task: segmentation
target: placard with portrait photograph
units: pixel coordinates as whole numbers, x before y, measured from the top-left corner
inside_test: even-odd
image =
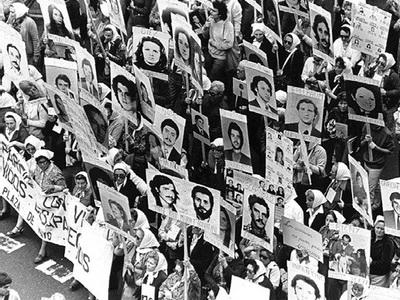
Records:
[[[109,5],[110,11],[110,23],[116,27],[120,30],[126,35],[127,35],[126,27],[124,19],[124,13],[122,9],[121,2],[120,0],[106,0]]]
[[[262,65],[263,66],[268,67],[268,60],[265,52],[260,49],[256,46],[244,40],[243,41],[243,45],[245,52],[246,58],[249,62],[253,62],[253,63]]]
[[[228,255],[233,258],[235,251],[235,238],[236,216],[236,209],[231,205],[225,201],[221,199],[220,214],[220,227],[219,234],[213,234],[207,231],[204,235],[204,240],[210,243]]]
[[[232,78],[233,82],[233,93],[236,97],[240,97],[244,99],[248,99],[248,92],[247,85],[246,81],[243,80],[243,81],[236,78]],[[238,101],[238,99],[235,100]]]
[[[380,184],[382,204],[383,213],[385,221],[385,233],[396,236],[400,236],[400,183],[392,180],[384,180],[380,179]]]
[[[154,97],[151,83],[148,77],[137,67],[133,66],[136,82],[139,97],[142,116],[146,118],[150,123],[154,123],[155,113],[155,107],[156,105]]]
[[[162,32],[168,33],[172,39],[172,33],[173,33],[171,21],[172,20],[172,16],[176,15],[180,16],[186,20],[186,22],[189,22],[189,9],[186,3],[174,0],[159,0],[157,1],[159,16],[160,16],[161,26]]]
[[[285,114],[285,135],[289,138],[300,139],[300,134],[306,142],[314,142],[319,144],[321,140],[321,135],[323,123],[323,117],[325,94],[311,90],[304,89],[296,87],[288,86],[288,97],[287,106]]]
[[[38,0],[37,2],[39,3],[43,18],[45,30],[47,33],[60,35],[65,37],[74,38],[73,31],[70,19],[66,5],[65,0]]]
[[[146,173],[146,181],[150,188],[148,195],[148,201],[149,209],[185,223],[189,225],[192,225],[213,233],[219,234],[220,228],[220,192],[214,189],[187,181],[176,177],[161,173],[147,168]]]
[[[133,36],[135,37],[132,41],[132,55],[134,64],[144,72],[147,76],[161,79],[162,80],[168,80],[168,66],[169,44],[170,37],[168,33],[153,30],[142,27],[133,27]]]
[[[252,163],[251,158],[246,116],[231,111],[220,109],[221,124],[224,146],[225,164],[226,168],[231,168],[250,173],[252,173]]]
[[[78,83],[77,66],[76,62],[66,61],[62,59],[50,58],[45,57],[44,61],[45,65],[46,78],[47,83],[57,88],[65,94],[71,98],[69,91],[73,92],[75,98],[78,94],[79,96]]]
[[[351,174],[351,180],[352,202],[353,208],[359,212],[371,225],[373,225],[372,210],[370,198],[369,186],[368,173],[362,166],[362,165],[351,156],[348,156],[349,162],[349,167]]]
[[[76,47],[76,52],[79,80],[79,86],[85,90],[89,93],[99,101],[100,94],[98,90],[98,85],[96,67],[95,60],[93,56],[85,49],[79,46],[80,47]]]
[[[67,95],[66,95],[62,92],[53,86],[49,85],[48,83],[44,82],[43,85],[45,87],[48,99],[50,100],[51,105],[54,109],[57,115],[61,127],[70,132],[73,130],[65,107],[63,103],[67,103],[72,100],[70,100]]]
[[[310,14],[311,30],[311,37],[312,41],[313,53],[315,56],[319,57],[333,65],[334,64],[333,43],[331,12],[327,11],[320,6],[316,5],[312,3],[309,3]]]
[[[119,233],[125,234],[129,232],[130,227],[130,223],[132,219],[130,211],[129,203],[128,198],[116,190],[104,184],[97,180],[97,184],[101,200],[101,205],[104,217],[105,222],[107,226]]]
[[[111,80],[112,108],[117,112],[124,118],[130,121],[136,126],[138,125],[138,121],[136,117],[136,113],[139,103],[135,76],[122,67],[117,64],[113,62],[110,62]]]
[[[365,279],[367,282],[369,275],[370,255],[371,231],[366,229],[345,224],[333,223],[329,223],[329,229],[335,231],[330,240],[329,241],[329,266],[328,277],[343,280],[360,280]]]
[[[273,252],[273,239],[275,207],[274,199],[267,193],[258,189],[253,189],[250,187],[245,189],[243,203],[243,219],[241,231],[241,236],[248,240],[245,246],[258,245],[272,252]]]
[[[288,272],[287,277],[288,295],[288,299],[294,300],[313,299],[325,299],[325,277],[317,272],[317,270],[312,270],[306,266],[294,263],[295,262],[287,261]]]
[[[273,39],[277,41],[281,44],[282,44],[282,37],[281,26],[279,10],[278,5],[278,1],[276,0],[270,0],[272,1],[267,1],[263,3],[264,17],[264,23],[266,26],[268,35],[271,35]]]
[[[349,114],[349,120],[353,120],[361,122],[368,123],[380,126],[385,126],[382,111],[382,102],[380,88],[380,84],[378,81],[362,76],[357,76],[349,74],[344,74],[344,79],[349,108],[348,110]]]
[[[53,58],[59,58],[63,59],[67,61],[72,61],[76,62],[78,58],[77,57],[76,48],[80,47],[79,43],[67,37],[63,37],[55,34],[50,34],[50,32],[47,36],[48,42],[51,46],[51,50],[55,51],[55,54],[53,51]]]
[[[192,127],[193,137],[200,141],[201,142],[210,145],[210,139],[209,126],[208,117],[202,114],[194,109],[191,109],[191,117]]]

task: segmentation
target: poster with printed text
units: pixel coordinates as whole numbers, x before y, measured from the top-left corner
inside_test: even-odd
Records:
[[[372,56],[375,57],[385,52],[388,34],[391,22],[391,15],[389,12],[382,10],[375,6],[363,3],[354,4],[352,23],[353,29],[351,44],[351,48]]]
[[[276,101],[275,96],[275,90],[273,78],[273,71],[268,68],[255,63],[248,63],[245,68],[247,91],[249,99],[248,105],[249,111],[264,115],[270,118],[277,120],[278,118]]]
[[[208,117],[202,114],[194,109],[191,109],[192,130],[194,138],[198,139],[199,141],[208,145],[210,145],[210,139],[209,126]]]
[[[288,98],[285,116],[285,135],[290,138],[299,139],[301,134],[305,142],[314,142],[319,144],[321,140],[321,135],[323,123],[323,112],[325,95],[322,93],[310,90],[289,86],[288,89]]]
[[[371,225],[373,225],[372,212],[370,197],[369,188],[369,184],[368,175],[367,171],[363,168],[359,162],[349,155],[349,167],[351,174],[351,187],[352,195],[353,203],[352,201],[353,208],[359,212]]]
[[[371,231],[366,229],[361,228],[350,225],[334,223],[329,223],[329,229],[336,231],[331,237],[329,241],[330,246],[329,249],[329,266],[328,277],[343,280],[354,280],[363,278],[367,281],[369,276],[370,254]]]
[[[333,45],[332,25],[331,18],[331,12],[327,11],[321,7],[312,3],[309,4],[310,11],[311,33],[313,52],[314,55],[321,58],[329,63],[334,64]]]
[[[250,147],[247,126],[247,119],[245,115],[240,114],[226,110],[220,109],[221,124],[224,147],[225,163],[227,168],[231,168],[244,171],[252,174],[252,165],[250,151]]]
[[[287,280],[288,288],[288,299],[325,299],[325,280],[324,276],[313,270],[307,267],[289,261],[287,262],[288,270],[288,276]]]
[[[241,300],[246,299],[250,294],[253,299],[270,299],[270,290],[260,285],[236,276],[232,276],[232,280],[231,287],[228,299],[233,300]]]
[[[385,221],[385,233],[396,236],[400,236],[400,183],[389,180],[380,180],[380,184],[382,204],[383,213]]]
[[[219,234],[220,230],[220,192],[216,190],[197,184],[149,169],[146,169],[146,179],[150,189],[148,193],[148,201],[149,209],[162,214],[166,215],[190,225],[196,226],[212,233]]]

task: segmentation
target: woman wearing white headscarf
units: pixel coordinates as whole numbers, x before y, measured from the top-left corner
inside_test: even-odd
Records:
[[[343,192],[346,188],[347,183],[351,176],[349,168],[342,162],[338,162],[332,166],[330,177],[331,178],[331,182],[326,190],[325,197],[329,198],[327,202],[326,202],[324,206],[327,211],[332,210],[336,210],[340,212],[344,209],[344,203],[342,199]]]
[[[276,61],[276,55],[274,51],[273,50],[273,43],[275,42],[273,38],[267,34],[267,26],[263,23],[253,23],[252,26],[252,32],[251,36],[255,39],[253,39],[252,44],[261,50],[267,55],[268,67],[274,71],[275,73],[277,68]]]
[[[299,38],[295,33],[289,33],[284,36],[283,42],[283,48],[280,49],[279,54],[279,60],[281,65],[277,72],[277,75],[280,76],[283,82],[283,86],[278,88],[280,89],[284,88],[286,90],[288,85],[299,87],[303,87],[304,85],[301,76],[304,64],[304,57],[302,53],[298,48],[301,42]]]
[[[89,178],[87,173],[83,171],[80,172],[75,175],[75,185],[73,190],[72,195],[78,198],[79,198],[80,202],[81,203],[86,206],[90,206],[94,204],[93,201],[94,201],[93,194],[90,183]]]
[[[5,121],[5,126],[0,130],[0,134],[3,134],[9,142],[9,147],[15,147],[17,151],[23,150],[25,140],[29,135],[25,127],[22,126],[22,121],[21,117],[17,114],[13,112],[7,112],[4,117]]]
[[[314,189],[310,189],[305,192],[306,197],[306,201],[307,209],[305,216],[305,224],[318,232],[325,223],[325,213],[323,205],[327,200],[321,191]]]
[[[351,40],[353,31],[353,27],[347,24],[344,24],[340,29],[340,37],[334,41],[333,46],[333,50],[334,56],[335,58],[339,57],[346,58],[350,61],[351,67],[353,67],[360,61],[361,57],[361,52],[357,50],[351,48],[350,45]]]
[[[163,254],[157,251],[153,250],[146,255],[145,260],[145,272],[142,280],[139,281],[140,285],[145,284],[152,286],[155,288],[154,300],[158,300],[158,292],[161,285],[167,277],[167,273],[168,265],[166,260]]]

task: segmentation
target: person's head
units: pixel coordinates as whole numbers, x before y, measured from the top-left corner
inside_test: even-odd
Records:
[[[29,80],[21,80],[19,84],[20,89],[24,92],[23,93],[29,96],[29,100],[37,99],[41,97],[42,95],[41,91],[39,89],[35,83]]]
[[[10,63],[12,67],[18,70],[20,70],[21,55],[19,50],[16,46],[12,44],[8,44],[6,48],[7,50],[8,56],[10,60]]]
[[[336,75],[339,75],[343,73],[343,72],[346,68],[346,64],[343,58],[341,57],[337,57],[335,60],[334,70],[335,70]]]
[[[246,79],[245,72],[245,65],[243,61],[240,61],[237,67],[236,71],[236,75],[239,80],[244,80]]]
[[[114,37],[114,32],[111,26],[108,26],[103,29],[104,42],[107,42],[105,43],[112,41]]]
[[[358,297],[362,296],[362,295],[364,291],[364,286],[362,284],[358,283],[353,283],[351,290],[353,295],[356,297]]]
[[[212,3],[213,7],[211,10],[211,16],[213,17],[214,21],[218,22],[220,20],[226,20],[228,11],[226,3],[222,1],[215,1]]]
[[[110,208],[113,216],[117,219],[127,221],[127,218],[124,210],[122,206],[117,202],[115,200],[109,199],[108,202]]]
[[[107,133],[108,123],[107,121],[99,109],[94,106],[90,104],[88,104],[83,106],[83,108],[87,117],[94,134],[97,141],[102,144],[106,141],[107,137]]]
[[[177,55],[187,64],[189,63],[190,55],[190,38],[187,32],[181,28],[177,28],[174,35],[175,39],[175,47]]]
[[[193,201],[194,209],[196,213],[197,218],[201,220],[206,220],[211,216],[214,204],[214,198],[210,190],[202,186],[196,186],[192,189],[191,196]]]
[[[306,276],[301,274],[296,274],[293,278],[291,282],[291,286],[294,290],[295,295],[298,300],[316,300],[320,298],[321,297],[319,288],[315,282],[310,278]]]
[[[259,267],[257,263],[254,259],[247,259],[245,260],[246,274],[248,279],[252,280],[259,269]]]
[[[356,182],[359,187],[363,187],[363,182],[362,177],[360,173],[360,172],[357,171],[356,174]]]
[[[273,184],[270,184],[268,188],[268,190],[274,192],[275,190],[275,188]]]
[[[387,63],[387,58],[385,54],[381,54],[378,56],[377,65],[377,69],[378,71],[382,71],[385,70]]]
[[[122,108],[126,111],[132,112],[134,113],[138,111],[137,95],[137,91],[135,83],[126,78],[124,75],[118,75],[113,79],[113,83],[112,85],[114,93],[118,102]]]
[[[316,122],[319,116],[318,109],[315,103],[311,100],[307,98],[303,98],[297,103],[296,108],[298,112],[299,121],[309,126],[311,125],[315,125]]]
[[[171,147],[174,145],[178,138],[180,133],[177,124],[171,119],[165,119],[161,124],[161,131],[163,140],[163,144],[167,146],[167,147]]]
[[[269,251],[263,248],[262,247],[259,254],[260,260],[264,265],[266,268],[270,262],[274,260],[274,254]]]
[[[49,16],[50,20],[50,24],[61,25],[65,24],[64,23],[64,18],[60,9],[55,6],[54,4],[50,4],[48,8]]]
[[[56,77],[55,82],[56,86],[59,90],[68,95],[68,89],[71,89],[71,82],[67,75],[63,74],[60,74]]]
[[[153,272],[156,268],[158,264],[159,260],[159,253],[158,255],[157,251],[152,251],[147,254],[145,262],[146,270],[148,272]]]
[[[364,87],[359,87],[356,91],[355,95],[355,99],[358,105],[363,111],[370,112],[374,110],[376,106],[376,102],[374,93],[370,90]]]
[[[235,201],[238,203],[242,203],[243,196],[241,195],[243,194],[237,193],[235,196]]]
[[[197,127],[201,130],[205,129],[204,128],[204,122],[203,118],[199,115],[196,115],[195,118],[195,123]]]
[[[325,225],[329,226],[330,223],[337,223],[337,219],[336,215],[333,211],[329,211],[326,215],[325,220]]]
[[[149,184],[153,195],[155,198],[158,205],[162,205],[162,203],[164,203],[169,206],[171,206],[175,204],[178,199],[178,195],[179,195],[177,191],[173,181],[168,177],[164,175],[155,175]]]
[[[235,150],[240,150],[242,147],[244,142],[242,129],[240,127],[237,123],[233,122],[231,122],[228,127],[228,135],[231,142],[232,148]]]
[[[140,82],[140,91],[143,101],[148,102],[149,100],[149,95],[146,87],[144,83],[142,82]]]
[[[41,156],[36,156],[35,158],[37,166],[43,171],[46,171],[49,167],[51,163],[50,158],[46,157],[47,156],[39,155]],[[38,153],[38,152],[39,151],[35,152]]]
[[[133,238],[133,242],[136,247],[140,246],[144,238],[144,232],[142,228],[138,228],[131,231],[133,231],[131,234]]]
[[[218,99],[223,96],[225,89],[225,84],[220,81],[213,81],[209,90],[209,94],[214,98],[212,99]]]
[[[395,211],[397,215],[400,215],[400,193],[398,192],[395,192],[391,193],[390,197],[389,197],[394,211]]]
[[[344,15],[344,16],[350,20],[351,20],[352,8],[352,3],[346,0],[343,3],[342,7]]]
[[[265,181],[264,180],[260,180],[259,183],[259,187],[262,189],[264,189],[266,184],[265,185]]]
[[[160,69],[164,69],[167,64],[167,58],[164,45],[162,44],[160,40],[155,37],[149,36],[144,36],[138,45],[136,52],[136,60],[138,65],[145,68],[147,66],[154,68]]]
[[[293,43],[293,39],[292,35],[288,34],[284,37],[283,43],[285,50],[290,51],[288,50],[292,47]]]
[[[253,93],[260,99],[264,102],[265,102],[265,106],[269,102],[273,91],[271,83],[264,77],[260,76],[255,76],[252,81],[250,87]]]
[[[341,113],[346,113],[348,110],[348,104],[346,92],[344,91],[345,92],[340,92],[337,96],[337,102],[338,108]]]
[[[90,61],[86,58],[85,57],[82,61],[82,67],[86,81],[89,83],[92,83],[94,79],[93,69],[91,63],[90,65]]]
[[[307,190],[305,194],[306,198],[306,204],[307,208],[313,208],[314,200],[314,192],[313,194],[312,190]]]
[[[231,230],[231,225],[229,216],[225,208],[221,206],[220,209],[220,230],[223,231],[230,232]]]
[[[0,272],[0,294],[1,296],[5,296],[9,295],[10,292],[9,291],[10,288],[12,283],[12,279],[11,278],[8,274],[4,272]]]
[[[377,218],[374,225],[374,231],[376,238],[381,239],[384,237],[385,233],[385,227],[384,218],[381,216],[377,216]]]
[[[266,18],[267,24],[268,24],[272,27],[273,27],[277,26],[278,22],[277,14],[275,8],[274,1],[267,1],[264,3],[266,14]]]
[[[253,194],[254,195],[250,195],[248,201],[249,201],[249,205],[252,222],[258,229],[262,229],[266,227],[265,226],[269,217],[269,208],[265,200],[262,198],[258,196]]]
[[[345,246],[349,245],[351,241],[351,237],[347,234],[344,234],[342,237],[342,242],[344,246]]]
[[[118,163],[116,164],[115,165],[113,171],[114,180],[115,184],[120,185],[124,183],[128,176],[128,172],[127,167],[124,163]]]
[[[80,172],[75,177],[75,185],[78,189],[82,191],[85,190],[88,186],[88,178]]]
[[[319,14],[315,16],[313,27],[314,34],[317,41],[323,48],[328,49],[330,46],[330,39],[329,26],[327,21],[325,17]]]
[[[340,38],[342,39],[343,43],[348,44],[350,40],[351,32],[351,31],[348,25],[346,26],[342,26],[340,29]]]
[[[183,261],[182,261],[178,259],[175,262],[174,272],[179,275],[182,276],[183,276],[184,266]]]
[[[275,157],[275,161],[280,162],[282,161],[284,156],[283,151],[280,147],[277,147],[276,150]]]
[[[17,125],[18,119],[17,121],[17,116],[13,114],[6,114],[4,120],[5,118],[5,125],[7,129],[11,132],[17,129]]]

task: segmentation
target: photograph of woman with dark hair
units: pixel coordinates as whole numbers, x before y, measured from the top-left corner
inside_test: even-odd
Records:
[[[175,33],[174,31],[175,51],[175,59],[177,59],[183,62],[185,66],[189,67],[190,63],[191,51],[190,37],[188,33],[182,28],[176,28]]]
[[[106,119],[99,109],[92,105],[88,104],[88,105],[83,106],[84,110],[92,129],[97,141],[101,144],[106,145],[108,142],[108,123]]]
[[[110,211],[111,212],[106,212],[106,219],[105,221],[109,224],[114,226],[122,230],[127,232],[129,229],[129,224],[128,217],[125,212],[122,206],[117,202],[114,200],[110,199],[108,200],[108,204]]]
[[[145,139],[146,155],[147,162],[159,169],[160,167],[159,158],[162,157],[161,141],[160,140],[153,132],[148,132],[146,135]]]
[[[162,44],[160,40],[155,37],[151,36],[144,36],[140,42],[139,41],[138,47],[135,53],[136,59],[135,63],[139,68],[156,72],[165,73],[167,72],[167,57],[164,45]]]
[[[176,207],[176,203],[179,198],[178,196],[179,194],[176,189],[174,182],[168,177],[164,175],[155,175],[149,184],[157,206],[170,209],[173,211],[177,211]]]
[[[63,37],[67,37],[71,39],[75,39],[73,34],[65,25],[64,17],[60,9],[55,6],[54,4],[50,4],[48,7],[48,11],[50,23],[47,26],[47,33],[58,35]]]
[[[223,242],[223,245],[229,248],[230,246],[231,238],[231,234],[232,228],[231,223],[228,212],[227,212],[225,208],[221,206],[220,209],[220,238]]]

